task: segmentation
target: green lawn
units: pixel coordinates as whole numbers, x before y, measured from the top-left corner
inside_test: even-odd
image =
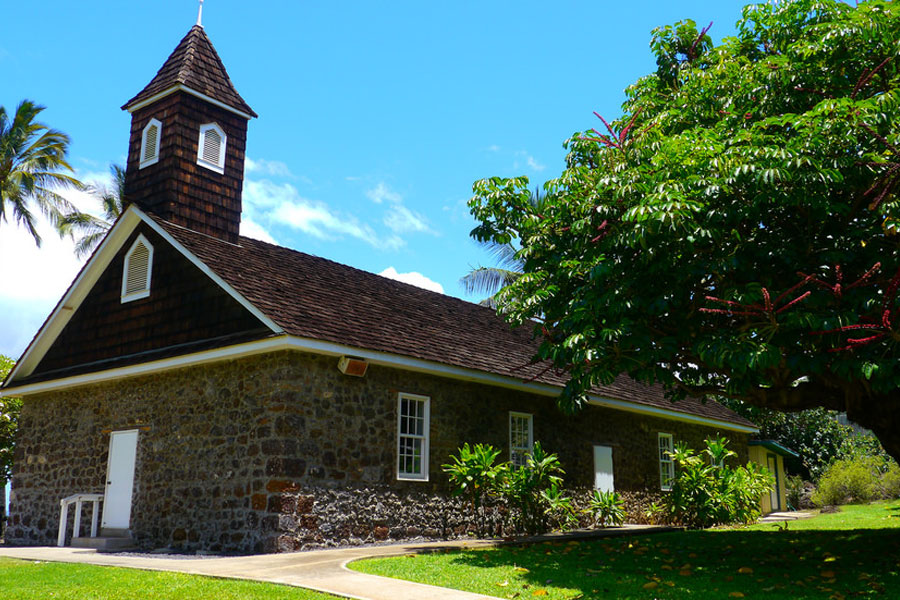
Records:
[[[193,599],[238,600],[337,600],[334,596],[288,586],[169,573],[79,564],[36,562],[0,558],[0,598],[7,600],[149,600],[189,600]]]
[[[769,524],[739,529],[673,532],[649,536],[546,543],[489,549],[360,561],[350,566],[358,571],[460,589],[503,598],[589,599],[594,598],[676,599],[689,598],[749,598],[784,599],[817,598],[836,600],[854,597],[900,598],[900,503],[845,506],[842,512],[789,523],[786,530]]]

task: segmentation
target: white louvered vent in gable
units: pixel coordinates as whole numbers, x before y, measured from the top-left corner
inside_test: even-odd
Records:
[[[219,173],[224,173],[225,153],[227,137],[219,126],[215,124],[208,124],[200,126],[200,134],[198,148],[198,164]]]
[[[150,288],[152,269],[153,247],[143,235],[139,235],[126,254],[123,273],[121,301],[124,303],[146,297],[150,295]]]
[[[142,135],[140,159],[139,167],[142,168],[157,163],[159,159],[159,151],[162,123],[156,119],[151,119],[142,131]]]

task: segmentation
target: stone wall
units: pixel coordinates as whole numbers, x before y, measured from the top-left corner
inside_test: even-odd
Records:
[[[491,443],[504,449],[503,460],[508,459],[509,410],[534,414],[534,438],[560,457],[569,488],[589,488],[593,482],[593,444],[612,445],[616,489],[636,492],[659,490],[657,432],[668,432],[698,448],[705,436],[727,434],[742,463],[747,460],[747,435],[593,406],[569,418],[558,412],[553,398],[376,366],[362,378],[345,377],[336,369],[337,358],[281,352],[27,397],[21,416],[7,540],[20,544],[47,544],[55,541],[59,499],[75,492],[102,492],[105,475],[110,431],[139,428],[131,532],[142,546],[243,553],[280,551],[394,539],[455,537],[466,533],[472,526],[461,501],[447,498],[447,481],[440,467],[463,441]],[[400,391],[431,397],[429,481],[396,481],[397,396]],[[499,527],[502,511],[495,511],[492,527]]]

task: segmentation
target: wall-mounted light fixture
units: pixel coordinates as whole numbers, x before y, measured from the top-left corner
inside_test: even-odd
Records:
[[[364,376],[367,370],[368,364],[365,359],[357,357],[346,356],[342,356],[338,363],[339,370],[344,374],[349,376],[362,377]]]

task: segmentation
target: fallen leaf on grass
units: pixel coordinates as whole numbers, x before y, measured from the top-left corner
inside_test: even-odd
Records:
[[[659,587],[657,582],[649,582],[642,585],[643,589],[647,590],[651,590],[657,588],[655,587]]]
[[[744,598],[745,596],[742,592],[736,591],[734,591],[729,593],[729,597],[734,598]]]
[[[684,576],[690,576],[692,575],[692,571],[689,569],[683,569],[679,571],[679,575]]]
[[[749,567],[742,567],[738,569],[738,573],[743,574],[751,574],[753,573],[753,569]]]
[[[505,587],[509,585],[509,584],[508,580],[506,580],[495,584],[500,587]]]
[[[526,568],[522,567],[515,567],[514,570],[514,572],[521,573],[527,573],[530,571]]]
[[[544,589],[537,589],[531,594],[534,596],[546,596],[548,592]]]
[[[830,579],[835,578],[835,572],[830,570],[825,570],[827,571],[822,571],[820,574],[822,578],[826,579]]]

